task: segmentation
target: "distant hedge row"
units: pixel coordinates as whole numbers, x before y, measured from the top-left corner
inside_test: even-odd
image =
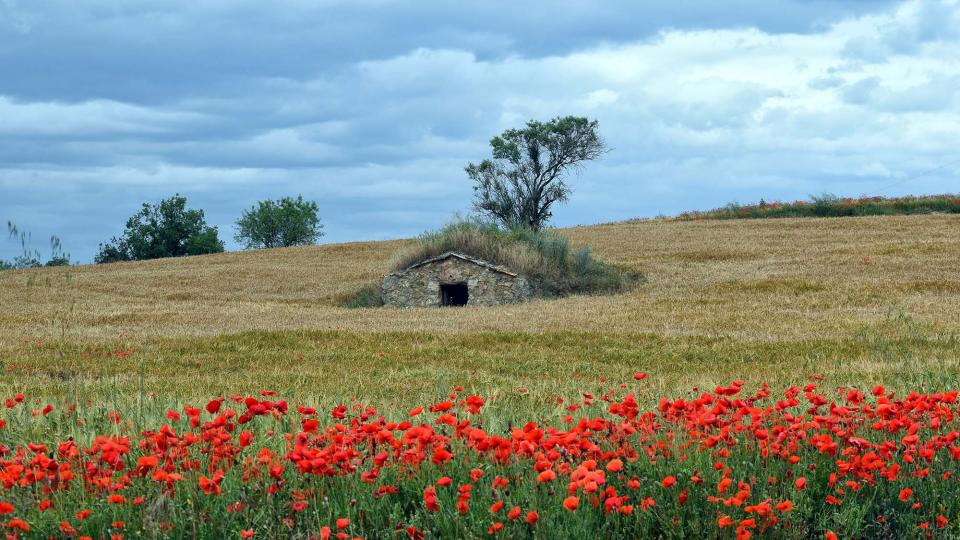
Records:
[[[960,194],[948,194],[924,196],[911,196],[891,198],[878,197],[842,198],[827,194],[813,197],[808,201],[798,201],[787,203],[761,201],[755,204],[743,205],[732,203],[722,208],[699,212],[685,212],[679,215],[678,219],[692,220],[707,219],[738,219],[804,217],[834,217],[944,213],[960,214]]]

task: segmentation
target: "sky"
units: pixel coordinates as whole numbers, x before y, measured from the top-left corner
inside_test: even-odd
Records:
[[[180,193],[218,229],[229,250],[236,250],[234,221],[258,200],[300,195],[318,202],[328,242],[411,237],[471,211],[472,187],[462,168],[489,156],[489,138],[529,120],[575,115],[596,119],[611,152],[568,179],[574,191],[569,203],[554,210],[553,225],[566,226],[669,214],[760,200],[795,200],[827,192],[842,196],[960,192],[960,0],[727,0],[585,0],[525,1],[245,0],[0,0],[0,225],[10,221],[32,234],[32,246],[46,256],[49,236],[58,235],[74,261],[91,262],[99,244],[118,234],[139,205]],[[20,253],[19,243],[0,238],[0,259]]]

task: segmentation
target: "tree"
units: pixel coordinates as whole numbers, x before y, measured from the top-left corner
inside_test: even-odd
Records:
[[[469,163],[465,169],[468,176],[474,183],[475,198],[474,209],[508,226],[522,225],[540,231],[552,215],[553,204],[567,201],[571,191],[565,180],[568,171],[581,167],[584,162],[599,158],[608,150],[598,132],[598,121],[580,117],[568,116],[544,122],[530,120],[524,129],[510,129],[491,140],[492,158],[477,164]]]
[[[245,249],[253,249],[283,247],[314,244],[318,238],[324,236],[323,227],[318,216],[318,207],[315,201],[306,201],[299,195],[296,199],[285,197],[277,201],[269,200],[260,201],[236,221],[237,233],[235,237],[236,241],[244,245]]]
[[[185,197],[177,195],[153,205],[144,202],[141,209],[127,221],[123,237],[113,237],[110,242],[100,245],[100,250],[95,259],[96,264],[130,260],[142,260],[224,252],[224,244],[218,237],[217,228],[206,225],[203,210],[187,209]]]

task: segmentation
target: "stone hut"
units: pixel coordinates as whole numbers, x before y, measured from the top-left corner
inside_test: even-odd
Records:
[[[405,269],[386,275],[381,286],[384,305],[394,307],[490,306],[518,302],[530,298],[534,292],[524,277],[505,268],[456,252],[449,252],[421,261]]]

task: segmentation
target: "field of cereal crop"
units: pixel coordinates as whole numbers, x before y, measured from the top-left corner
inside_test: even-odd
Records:
[[[382,274],[399,241],[330,245],[117,264],[0,273],[0,398],[11,398],[0,434],[11,519],[22,519],[32,534],[212,537],[279,537],[342,534],[365,537],[564,536],[603,530],[610,536],[690,534],[710,536],[743,533],[804,537],[846,527],[867,536],[910,533],[940,525],[957,535],[956,482],[951,482],[953,441],[934,441],[957,430],[956,405],[941,393],[956,389],[960,363],[960,215],[928,215],[850,218],[705,221],[654,220],[567,229],[575,244],[589,244],[599,258],[643,272],[648,281],[626,295],[569,298],[504,307],[431,310],[349,309],[336,307],[337,299]],[[839,422],[858,426],[840,434],[814,411],[801,430],[828,432],[845,449],[791,448],[801,465],[833,471],[839,455],[864,458],[864,446],[885,462],[838,488],[825,472],[806,475],[814,490],[788,491],[800,474],[789,460],[772,465],[758,457],[770,434],[792,422],[780,409],[760,415],[748,429],[732,428],[740,419],[722,418],[732,450],[700,452],[680,468],[677,448],[657,447],[659,440],[685,438],[695,447],[716,434],[685,429],[714,403],[662,410],[661,399],[693,399],[706,389],[732,411],[745,406],[723,392],[734,380],[759,401],[767,384],[776,401],[796,387],[849,408]],[[577,426],[580,417],[605,419],[560,445],[523,449],[515,439],[502,464],[477,428],[510,438],[511,429],[535,421],[531,430]],[[25,462],[47,468],[49,460],[74,467],[69,487],[48,479],[19,490]],[[888,430],[895,445],[918,432],[921,439],[884,453],[881,435],[861,433],[874,421],[903,423]],[[383,413],[399,442],[373,441],[362,428]],[[894,461],[909,478],[942,477],[946,488],[887,480]],[[333,444],[343,453],[333,475],[305,456],[320,460]],[[187,454],[190,429],[206,438],[189,460],[168,450],[179,444]],[[433,512],[427,489],[443,476],[453,477],[454,486],[440,488]],[[396,423],[421,419],[436,433],[413,433]],[[657,424],[622,403],[630,392],[639,410],[663,415]],[[557,480],[542,483],[529,476],[534,468],[556,472]],[[752,484],[738,505],[709,500],[744,494],[737,481]],[[344,426],[344,440],[330,444],[332,421]],[[428,411],[448,399],[459,416],[446,419],[444,407]],[[789,499],[798,510],[759,508]],[[234,444],[241,431],[250,431],[251,447]],[[892,401],[890,416],[878,413],[878,399]],[[163,442],[158,430],[167,422],[176,433]],[[933,450],[927,472],[913,463]],[[477,486],[465,503],[457,485]],[[468,396],[482,400],[482,410],[471,414]],[[679,480],[677,489],[659,484],[666,475]],[[808,444],[792,432],[783,444]],[[748,472],[721,463],[739,458]],[[517,489],[490,484],[500,475]],[[692,509],[676,498],[687,489]],[[539,511],[539,521],[523,522],[530,511]],[[733,486],[718,492],[718,483],[729,477]],[[905,514],[897,504],[921,502]],[[439,447],[453,460],[433,459]],[[506,516],[515,501],[523,515]],[[637,430],[648,433],[640,441],[628,440]],[[899,404],[912,391],[923,397]],[[61,446],[69,439],[84,452]]]

